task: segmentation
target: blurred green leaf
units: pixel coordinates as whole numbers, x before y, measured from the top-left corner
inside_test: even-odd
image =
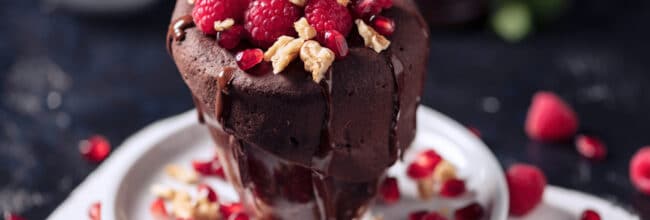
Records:
[[[528,6],[520,2],[504,2],[492,17],[492,26],[495,32],[505,40],[511,42],[515,42],[519,41],[528,35],[532,28],[533,23],[532,18],[532,14]]]

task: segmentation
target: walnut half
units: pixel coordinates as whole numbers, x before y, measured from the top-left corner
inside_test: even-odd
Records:
[[[335,58],[334,52],[327,48],[321,46],[318,42],[313,40],[308,41],[304,42],[300,51],[300,57],[303,61],[305,70],[311,72],[313,80],[318,83],[323,79],[324,75],[329,68],[332,64]]]
[[[377,32],[371,27],[362,20],[358,19],[354,21],[357,25],[357,28],[359,33],[364,40],[364,45],[374,50],[378,53],[388,48],[391,42],[382,35]]]

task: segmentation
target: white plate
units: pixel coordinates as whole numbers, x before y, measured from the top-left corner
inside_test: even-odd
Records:
[[[48,219],[87,219],[87,208],[93,202],[102,201],[102,219],[117,219],[121,220],[134,219],[149,219],[148,206],[154,197],[148,194],[150,184],[161,183],[175,187],[187,187],[171,181],[164,176],[162,170],[165,164],[174,163],[189,165],[190,159],[206,158],[213,154],[213,145],[205,128],[197,123],[196,111],[191,111],[153,124],[127,139],[95,172],[90,175]],[[452,201],[435,200],[425,203],[411,199],[415,194],[415,185],[403,176],[404,165],[399,163],[390,169],[389,173],[398,177],[403,196],[403,204],[387,207],[375,206],[376,212],[382,212],[387,219],[402,219],[410,209],[454,208],[474,198],[490,209],[490,219],[503,220],[507,218],[508,195],[502,171],[497,161],[485,145],[462,126],[445,116],[423,106],[418,112],[418,133],[411,151],[406,152],[405,159],[409,160],[415,152],[427,147],[432,147],[458,167],[462,178],[466,178],[471,195],[463,199]],[[580,211],[586,207],[593,207],[602,212],[606,219],[631,219],[631,215],[606,202],[582,194],[570,193],[551,187],[545,195],[545,204],[525,219],[564,219],[568,216],[577,216]],[[232,188],[225,182],[213,178],[206,181],[216,187],[221,199],[235,201],[237,196]]]

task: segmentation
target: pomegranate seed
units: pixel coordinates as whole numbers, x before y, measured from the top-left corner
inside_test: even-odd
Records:
[[[630,162],[630,177],[632,182],[639,191],[647,195],[650,195],[650,146],[646,146],[642,148],[635,154]]]
[[[576,139],[576,147],[579,153],[586,158],[592,160],[602,160],[606,157],[607,151],[605,144],[598,138],[596,137],[583,135],[579,135]]]
[[[209,161],[205,161],[193,160],[192,163],[193,169],[198,173],[204,176],[215,176],[226,179],[225,178],[225,176],[223,168],[220,163],[217,157],[213,158],[215,159]]]
[[[416,159],[408,166],[407,171],[408,176],[415,179],[421,179],[426,177],[432,174],[435,168],[442,159],[434,150],[427,150],[417,155]]]
[[[449,197],[451,198],[456,197],[461,195],[466,192],[465,182],[461,180],[457,179],[449,179],[442,184],[440,191],[440,195],[444,197]]]
[[[8,212],[5,212],[4,215],[4,219],[7,220],[25,220],[27,219],[16,214]]]
[[[90,207],[88,211],[89,218],[92,220],[101,220],[101,203],[99,202],[94,202]]]
[[[340,59],[345,57],[349,54],[349,50],[348,45],[346,39],[342,34],[335,30],[329,30],[324,33],[324,40],[323,44],[328,48],[332,50],[336,55],[337,59]]]
[[[235,213],[227,218],[229,219],[227,220],[249,220],[249,216],[244,213],[238,212],[240,213]]]
[[[233,26],[227,30],[217,33],[218,44],[222,47],[226,49],[230,50],[238,46],[243,35],[244,31],[244,27],[241,25],[235,25]]]
[[[372,25],[377,32],[385,36],[389,36],[393,34],[395,30],[395,24],[394,20],[389,18],[378,15],[376,16],[375,16],[371,19]]]
[[[260,49],[254,48],[256,49],[248,49],[238,52],[235,57],[239,66],[242,70],[247,70],[262,62],[263,58],[263,51]]]
[[[239,213],[243,213],[244,209],[241,203],[232,203],[230,204],[221,204],[219,209],[221,214],[224,218],[229,218],[231,215]]]
[[[354,15],[358,18],[369,18],[375,15],[378,15],[384,8],[388,8],[392,7],[392,0],[358,0],[352,7],[352,11]]]
[[[272,66],[271,62],[265,62],[263,61],[254,67],[246,71],[248,74],[256,76],[263,76],[273,72]]]
[[[98,135],[93,136],[80,142],[79,145],[79,150],[82,155],[89,161],[96,163],[102,162],[109,155],[111,150],[111,146],[109,142],[105,137]]]
[[[476,203],[472,203],[472,204],[457,210],[454,213],[454,219],[457,220],[479,220],[484,216],[484,212],[483,208],[480,204]]]
[[[385,203],[390,204],[397,202],[400,198],[400,193],[398,185],[397,179],[393,177],[387,177],[383,182],[380,188],[380,194],[382,198]]]
[[[208,198],[206,199],[210,202],[216,202],[218,201],[218,197],[216,193],[211,187],[206,184],[199,184],[198,187],[198,192],[199,198]]]
[[[478,128],[471,126],[467,127],[468,130],[477,137],[480,138],[482,137],[482,133],[481,132]]]
[[[601,218],[599,214],[595,211],[590,209],[586,209],[582,214],[580,220],[601,220]]]
[[[409,214],[409,218],[407,219],[412,220],[422,220],[424,216],[428,214],[428,212],[426,211],[415,211],[417,212],[413,212]]]
[[[167,220],[169,217],[169,215],[165,205],[165,201],[161,198],[156,198],[158,199],[154,200],[150,206],[150,212],[154,219],[159,220]]]
[[[421,220],[447,220],[447,218],[446,218],[440,214],[436,212],[430,212],[421,218]]]

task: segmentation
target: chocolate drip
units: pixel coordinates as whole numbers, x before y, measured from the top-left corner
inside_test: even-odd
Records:
[[[167,36],[167,48],[168,52],[170,55],[172,54],[171,45],[174,41],[181,41],[185,39],[185,29],[192,27],[195,25],[193,21],[193,19],[191,15],[185,15],[173,21],[170,25],[168,29]]]
[[[393,113],[392,117],[390,130],[389,135],[389,154],[391,158],[390,163],[386,166],[391,166],[400,154],[401,144],[397,135],[398,127],[400,118],[401,102],[402,91],[404,83],[404,67],[402,62],[397,56],[393,54],[388,50],[385,55],[387,62],[391,68],[393,73],[393,79],[395,91],[392,96],[393,102]]]
[[[234,74],[237,68],[228,66],[229,67],[224,67],[217,77],[217,91],[215,109],[215,116],[219,124],[225,128],[225,124],[224,124],[227,112],[223,109],[229,109],[230,104],[229,93],[229,86],[232,81],[234,77]]]
[[[312,159],[312,180],[313,188],[316,199],[316,203],[320,212],[320,219],[323,220],[334,218],[336,212],[331,193],[329,192],[326,179],[329,173],[329,167],[333,154],[332,152],[333,144],[331,140],[331,123],[332,101],[332,72],[330,67],[323,80],[319,84],[321,87],[323,96],[326,103],[326,110],[322,125],[321,132],[320,143]]]

